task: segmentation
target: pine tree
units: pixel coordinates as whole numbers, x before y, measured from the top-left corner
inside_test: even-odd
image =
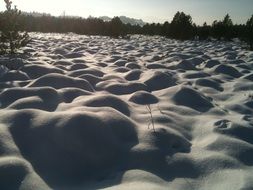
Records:
[[[247,41],[250,47],[250,51],[251,49],[253,52],[253,14],[250,19],[247,21],[246,26],[246,35]]]
[[[168,21],[164,22],[164,23],[161,30],[163,31],[161,31],[162,35],[162,36],[169,37],[170,29],[170,25]]]
[[[206,24],[208,23],[204,22],[203,26],[199,27],[198,27],[197,31],[197,35],[198,35],[200,40],[207,40],[210,35],[210,29],[211,27]]]
[[[224,39],[229,40],[231,40],[233,37],[233,23],[231,19],[229,14],[225,15],[225,16],[222,22],[223,28],[223,35]]]
[[[110,33],[109,35],[115,38],[120,38],[118,37],[124,35],[123,32],[123,24],[119,17],[114,17],[110,22]]]
[[[171,34],[170,34],[172,38],[183,40],[191,39],[193,36],[194,29],[192,21],[192,17],[189,15],[187,15],[183,12],[177,12],[174,17],[172,21],[170,26],[170,30]]]
[[[21,11],[17,9],[17,7],[12,8],[12,2],[9,0],[4,0],[6,5],[6,9],[2,14],[1,20],[2,24],[1,23],[2,27],[0,29],[0,52],[1,54],[8,53],[12,54],[16,53],[16,50],[28,44],[30,40],[29,36],[27,32],[23,32],[23,33],[19,31],[19,22],[20,22],[19,18],[21,14]]]

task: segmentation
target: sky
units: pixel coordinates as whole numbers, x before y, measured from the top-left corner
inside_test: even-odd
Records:
[[[253,0],[12,0],[14,5],[17,5],[18,9],[28,12],[34,12],[32,11],[48,13],[55,16],[65,15],[86,17],[91,16],[97,17],[102,16],[122,16],[122,15],[138,19],[141,19],[146,22],[158,22],[162,23],[166,21],[171,21],[177,11],[182,11],[192,16],[194,22],[199,25],[201,25],[206,21],[209,25],[215,20],[221,20],[228,12],[235,24],[245,23],[253,13]],[[1,11],[5,9],[4,0],[0,0],[0,9]]]

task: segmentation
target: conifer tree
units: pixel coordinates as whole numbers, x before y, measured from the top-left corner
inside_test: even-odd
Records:
[[[123,35],[123,24],[119,17],[114,17],[110,22],[110,33],[109,35],[113,37],[118,38],[118,37]]]
[[[198,27],[197,32],[198,35],[200,40],[207,40],[210,35],[210,25],[209,27],[205,21],[203,25],[204,26]]]
[[[223,28],[223,33],[224,39],[229,40],[231,40],[233,37],[233,23],[231,19],[229,14],[225,15],[225,16],[222,22]]]
[[[246,35],[247,41],[250,47],[250,51],[251,49],[253,52],[253,14],[250,19],[247,21],[246,26],[247,30],[246,31]]]
[[[8,53],[12,54],[16,53],[16,50],[28,44],[30,40],[29,36],[27,32],[23,32],[23,33],[19,31],[19,26],[21,11],[17,9],[17,7],[16,6],[12,7],[12,2],[9,0],[4,0],[6,5],[6,10],[2,13],[1,22],[2,22],[0,30],[0,52],[1,54]]]
[[[193,37],[193,29],[192,17],[189,15],[187,15],[183,12],[177,12],[174,17],[171,23],[170,27],[171,37],[176,39],[185,40],[189,39]]]

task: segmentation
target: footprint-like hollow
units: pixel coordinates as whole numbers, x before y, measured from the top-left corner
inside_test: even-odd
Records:
[[[238,139],[245,141],[253,145],[253,137],[252,139],[253,133],[253,128],[250,124],[246,125],[242,125],[238,123],[233,122],[228,120],[220,120],[216,122],[215,123],[214,125],[216,126],[214,130],[216,132],[226,135],[231,136]]]

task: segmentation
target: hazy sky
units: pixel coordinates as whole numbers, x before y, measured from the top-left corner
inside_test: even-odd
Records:
[[[65,10],[66,15],[72,15],[85,17],[92,16],[110,16],[110,17],[123,15],[135,18],[140,18],[147,22],[158,22],[171,21],[174,15],[178,11],[183,11],[193,17],[193,21],[198,24],[203,24],[204,20],[210,23],[215,20],[221,20],[227,12],[229,13],[235,23],[245,23],[249,17],[253,14],[253,0],[13,0],[14,4],[18,6],[19,9],[30,12],[33,11],[49,13],[57,16],[62,15]],[[4,1],[0,0],[0,10],[4,10]]]

